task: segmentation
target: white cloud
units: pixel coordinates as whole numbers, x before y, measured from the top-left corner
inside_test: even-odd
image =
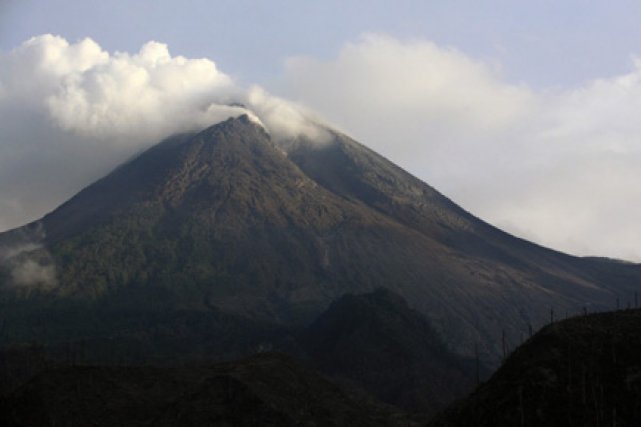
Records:
[[[42,243],[45,236],[45,230],[38,222],[35,227],[15,233],[10,240],[0,245],[0,269],[8,273],[10,278],[9,284],[15,287],[25,289],[48,289],[57,286],[56,267],[51,255]]]
[[[11,272],[11,282],[15,287],[30,288],[36,287],[43,289],[48,289],[57,286],[56,269],[53,263],[44,264],[32,259],[25,259],[25,260],[16,265]]]
[[[290,137],[302,133],[313,136],[319,131],[306,120],[302,110],[255,87],[247,89],[238,86],[231,77],[218,70],[214,62],[208,59],[190,59],[180,56],[171,56],[166,45],[156,42],[148,42],[136,54],[107,52],[89,38],[71,44],[60,36],[44,35],[30,39],[9,53],[0,53],[0,230],[21,225],[42,215],[129,157],[162,138],[177,132],[202,128],[248,111],[237,104],[245,105],[276,137]]]
[[[499,226],[549,246],[579,254],[595,254],[641,260],[641,227],[638,223],[641,210],[641,131],[641,61],[635,59],[633,69],[626,74],[589,82],[577,88],[540,91],[507,82],[495,67],[450,48],[441,47],[427,41],[402,41],[381,35],[367,35],[345,46],[336,58],[325,60],[302,57],[289,59],[282,90],[297,101],[316,110],[363,142],[390,158],[433,185],[474,213]]]
[[[495,78],[494,71],[485,64],[478,62],[451,48],[443,49],[430,42],[419,42],[401,43],[389,37],[369,34],[364,36],[358,43],[346,44],[335,61],[325,62],[303,57],[288,59],[286,66],[288,84],[313,95],[316,102],[321,101],[327,109],[351,110],[354,114],[375,114],[379,112],[379,106],[383,105],[388,109],[398,109],[399,113],[432,119],[437,118],[447,123],[464,121],[477,129],[491,129],[503,126],[520,115],[531,100],[531,95],[526,88],[506,85]],[[341,105],[341,101],[354,102],[358,105]]]

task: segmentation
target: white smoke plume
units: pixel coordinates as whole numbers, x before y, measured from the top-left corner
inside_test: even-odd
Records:
[[[229,76],[217,69],[215,63],[208,59],[190,59],[170,54],[166,45],[156,42],[148,42],[136,54],[107,52],[89,38],[73,43],[54,35],[43,35],[28,40],[11,52],[0,54],[0,231],[21,225],[40,216],[129,157],[170,134],[203,128],[234,116],[250,113],[277,138],[289,138],[302,134],[317,138],[320,131],[307,120],[302,109],[270,95],[260,87],[242,88]]]

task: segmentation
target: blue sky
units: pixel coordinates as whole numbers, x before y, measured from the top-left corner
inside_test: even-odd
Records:
[[[267,84],[279,75],[284,59],[293,55],[331,56],[346,42],[365,32],[385,33],[401,38],[419,38],[434,41],[440,45],[453,46],[473,56],[499,64],[510,81],[539,86],[575,85],[588,79],[616,74],[626,69],[633,54],[641,54],[641,26],[637,24],[641,11],[641,3],[634,1],[543,0],[532,2],[506,0],[466,1],[428,1],[412,0],[382,1],[326,0],[321,2],[283,0],[263,1],[232,0],[224,1],[113,0],[109,1],[83,0],[0,0],[0,50],[9,50],[33,35],[47,33],[60,35],[71,41],[90,36],[107,50],[135,51],[148,40],[157,40],[168,44],[172,50],[186,56],[213,58],[227,72],[246,81]]]
[[[203,126],[237,113],[224,106],[231,99],[250,105],[254,114],[276,135],[291,135],[313,131],[304,117],[312,115],[343,130],[432,185],[476,215],[516,235],[577,255],[601,255],[641,261],[641,185],[641,24],[640,1],[470,1],[300,1],[0,0],[0,232],[38,218],[127,158],[172,132]]]

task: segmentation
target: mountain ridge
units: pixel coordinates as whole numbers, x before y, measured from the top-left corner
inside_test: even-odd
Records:
[[[532,426],[632,426],[641,423],[641,342],[640,338],[641,310],[635,309],[578,316],[548,325],[514,351],[488,381],[481,385],[469,396],[453,404],[428,424],[432,427],[519,425]]]

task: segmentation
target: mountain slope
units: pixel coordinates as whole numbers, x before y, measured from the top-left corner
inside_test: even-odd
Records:
[[[289,313],[305,306],[306,302],[330,301],[345,290],[345,279],[340,284],[326,269],[327,241],[341,226],[358,235],[359,244],[374,246],[382,242],[376,232],[380,227],[402,239],[407,233],[404,229],[381,215],[344,200],[318,186],[295,166],[259,126],[241,118],[215,126],[187,139],[166,141],[82,192],[42,221],[47,232],[46,243],[56,258],[60,271],[61,292],[102,293],[140,282],[171,292],[185,304],[201,308],[213,305],[227,311],[275,321],[295,322],[297,313]],[[101,194],[117,194],[124,189],[126,193],[114,202],[107,199],[105,208],[96,206]],[[346,288],[363,289],[363,282]],[[90,271],[82,271],[87,264],[95,265]]]
[[[425,266],[418,282],[416,276],[404,277],[396,288],[448,336],[454,334],[463,338],[467,345],[460,347],[461,340],[454,340],[454,346],[470,355],[475,342],[496,356],[501,352],[501,337],[504,333],[512,347],[532,328],[536,329],[549,321],[551,308],[559,315],[614,308],[617,301],[630,303],[641,286],[641,266],[634,264],[595,258],[578,258],[545,248],[510,235],[474,217],[432,188],[374,152],[345,136],[334,132],[332,144],[318,145],[302,139],[289,145],[290,158],[306,173],[331,191],[357,203],[362,203],[411,229],[419,235],[413,240],[427,242],[427,252],[420,255]],[[426,298],[415,290],[428,287],[432,297]]]
[[[488,382],[477,389],[475,393],[446,411],[430,424],[434,426],[490,426],[511,425],[534,426],[635,426],[641,424],[641,310],[629,310],[578,317],[547,326],[514,352]]]
[[[133,329],[145,336],[142,317],[187,311],[196,316],[212,312],[295,331],[305,327],[333,301],[345,293],[363,293],[382,287],[396,291],[426,316],[453,349],[471,356],[476,342],[487,361],[496,363],[502,351],[501,336],[504,331],[510,346],[531,326],[538,328],[549,319],[550,307],[561,313],[613,306],[616,298],[626,301],[640,282],[641,267],[599,260],[574,258],[519,240],[473,217],[432,188],[351,139],[328,129],[330,140],[320,144],[303,139],[277,143],[261,127],[243,115],[199,132],[169,138],[84,190],[38,222],[0,235],[0,302],[9,342],[37,340],[54,335],[61,341],[93,336],[90,328],[82,331],[49,320],[99,308],[109,327],[105,334],[119,336]],[[169,322],[172,336],[180,336],[180,324]],[[135,320],[118,322],[123,313],[136,313]]]

